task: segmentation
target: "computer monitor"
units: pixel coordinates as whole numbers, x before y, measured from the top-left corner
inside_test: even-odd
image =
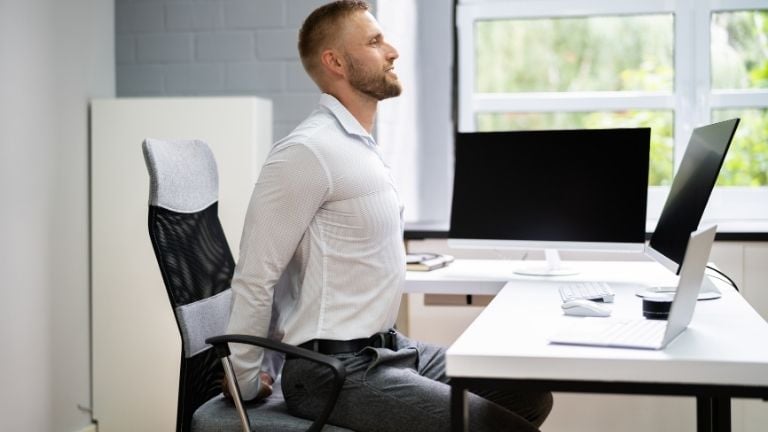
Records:
[[[456,137],[454,183],[448,245],[455,247],[539,249],[547,250],[547,264],[540,268],[523,268],[515,271],[527,274],[559,275],[575,273],[562,265],[553,250],[562,249],[628,251],[643,252],[645,236],[650,137],[650,128],[630,129],[593,129],[458,133]]]
[[[646,250],[647,254],[676,274],[679,272],[691,233],[697,230],[740,119],[735,118],[694,129],[687,147],[671,186],[670,191]],[[711,284],[704,284],[700,298],[719,298],[719,291]]]

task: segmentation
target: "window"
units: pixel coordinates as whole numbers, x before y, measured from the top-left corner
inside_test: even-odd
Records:
[[[638,109],[647,98],[659,93],[671,95],[673,88],[673,38],[674,28],[672,14],[650,15],[569,17],[565,18],[510,18],[479,20],[474,25],[475,47],[475,92],[480,102],[510,102],[527,92],[531,103],[536,98],[543,112],[500,112],[479,110],[475,119],[475,130],[482,131],[532,129],[619,127],[651,126],[654,133],[650,179],[652,185],[671,184],[673,156],[672,149],[673,112],[669,109],[645,110]],[[613,111],[580,111],[594,109],[599,98],[608,92],[621,109]],[[578,111],[559,111],[567,96]]]
[[[649,219],[657,218],[693,127],[738,116],[741,121],[705,217],[720,220],[768,219],[768,3],[758,0],[642,0],[614,1],[460,0],[456,13],[458,52],[458,127],[460,131],[484,131],[526,129],[617,127],[652,127],[649,203]]]
[[[758,10],[716,12],[712,14],[710,31],[711,87],[714,97],[711,115],[713,121],[736,117],[742,119],[718,182],[718,186],[744,186],[761,187],[768,186],[768,112],[765,91],[768,87],[768,4],[764,10]],[[762,96],[764,100],[752,100],[756,96]]]

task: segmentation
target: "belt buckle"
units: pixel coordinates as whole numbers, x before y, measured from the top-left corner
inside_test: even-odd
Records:
[[[388,345],[386,345],[385,333],[381,332],[375,334],[371,337],[370,344],[371,346],[377,348],[384,348]]]
[[[394,335],[396,334],[395,330],[391,329],[386,332],[380,332],[375,334],[371,339],[371,345],[374,347],[392,349],[394,349]]]

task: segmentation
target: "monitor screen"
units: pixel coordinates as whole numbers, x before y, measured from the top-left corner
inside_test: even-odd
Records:
[[[455,174],[449,234],[450,239],[479,239],[512,242],[511,247],[556,248],[581,248],[596,244],[601,249],[613,250],[614,246],[633,245],[632,250],[642,250],[645,238],[650,136],[650,128],[631,129],[600,129],[457,133],[455,145]]]
[[[666,201],[654,231],[649,242],[649,253],[658,261],[677,273],[685,253],[690,234],[696,231],[700,222],[739,121],[739,119],[732,119],[709,125],[695,128],[673,181]]]

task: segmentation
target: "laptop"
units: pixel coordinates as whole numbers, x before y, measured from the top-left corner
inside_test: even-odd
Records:
[[[686,329],[692,318],[703,279],[706,266],[716,231],[716,226],[691,233],[682,264],[677,288],[667,320],[595,318],[581,318],[577,321],[570,319],[567,326],[549,339],[550,343],[560,344],[628,348],[651,349],[657,350],[665,347]]]

